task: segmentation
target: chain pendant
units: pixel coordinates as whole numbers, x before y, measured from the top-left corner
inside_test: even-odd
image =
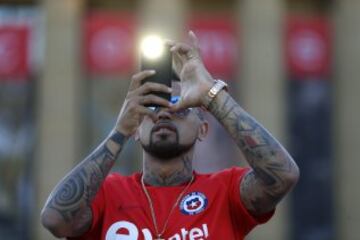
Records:
[[[163,229],[159,234],[158,227],[155,215],[155,211],[153,205],[152,199],[151,199],[150,195],[145,186],[144,179],[145,178],[141,177],[141,185],[145,195],[148,201],[150,209],[151,215],[155,230],[155,232],[157,236],[154,240],[164,240],[166,239],[161,236],[165,231],[171,214],[178,204],[181,198],[190,186],[194,179],[194,175],[193,174],[189,182],[182,192],[178,195],[178,197],[175,202],[168,215],[163,227]]]

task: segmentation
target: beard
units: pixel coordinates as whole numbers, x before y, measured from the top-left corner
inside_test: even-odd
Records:
[[[192,142],[188,144],[180,144],[179,141],[179,135],[177,129],[175,132],[175,140],[171,141],[168,140],[168,137],[161,137],[159,141],[158,139],[155,143],[154,141],[153,134],[150,135],[150,141],[148,145],[141,143],[141,144],[145,152],[146,152],[152,156],[155,157],[161,161],[166,162],[187,152],[191,149],[192,149],[196,141],[196,139]]]

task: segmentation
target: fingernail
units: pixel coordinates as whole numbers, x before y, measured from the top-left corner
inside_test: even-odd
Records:
[[[151,74],[155,74],[157,72],[154,70],[149,70],[150,75]]]

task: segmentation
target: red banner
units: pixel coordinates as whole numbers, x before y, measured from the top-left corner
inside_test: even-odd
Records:
[[[134,68],[135,54],[135,22],[133,17],[126,13],[95,12],[88,15],[85,21],[85,61],[87,70],[91,73],[100,74],[110,74],[129,73]]]
[[[297,77],[305,77],[309,76],[314,77],[325,77],[330,74],[331,64],[331,60],[332,40],[330,22],[327,18],[323,17],[310,18],[304,17],[289,17],[287,21],[286,32],[286,53],[287,67],[290,74]]]
[[[29,72],[28,54],[29,36],[29,30],[27,26],[9,25],[0,26],[0,80],[22,80],[26,79]]]
[[[230,79],[236,72],[236,67],[239,65],[238,60],[239,42],[236,25],[232,18],[225,16],[203,16],[194,14],[196,15],[189,21],[188,26],[189,29],[194,31],[199,39],[202,57],[206,66],[213,75],[219,77],[224,77]]]

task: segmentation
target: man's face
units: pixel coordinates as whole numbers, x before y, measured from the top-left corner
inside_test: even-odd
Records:
[[[159,108],[155,110],[159,119],[155,122],[149,117],[145,116],[139,128],[138,133],[139,140],[144,150],[151,155],[161,160],[167,160],[178,156],[190,150],[194,145],[199,136],[203,134],[203,124],[205,124],[198,116],[195,109],[186,109],[176,113],[169,112],[167,109]],[[177,85],[173,86],[173,95],[180,95],[180,89]]]

